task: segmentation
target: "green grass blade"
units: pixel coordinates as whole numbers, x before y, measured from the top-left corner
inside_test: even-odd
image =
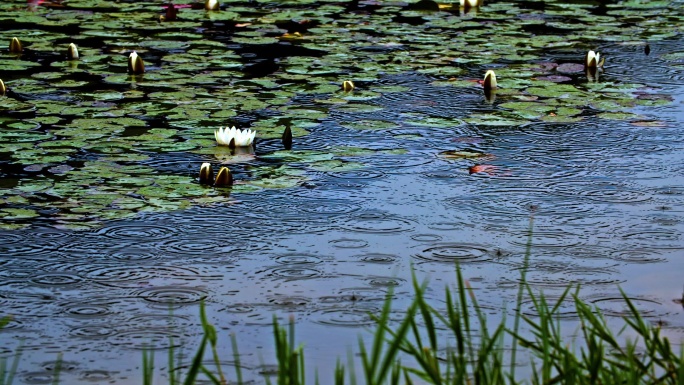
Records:
[[[243,379],[242,375],[241,366],[240,355],[238,349],[237,339],[235,334],[231,332],[231,344],[233,353],[235,369],[236,373],[237,383],[239,385],[243,385]]]
[[[184,381],[184,385],[192,385],[196,382],[197,378],[202,366],[202,361],[204,352],[208,339],[206,335],[204,335],[201,341],[200,345],[196,354],[192,362],[189,370]]]

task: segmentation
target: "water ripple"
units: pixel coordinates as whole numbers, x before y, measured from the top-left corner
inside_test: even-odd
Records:
[[[611,254],[611,258],[616,260],[621,261],[638,264],[643,263],[656,263],[666,261],[666,258],[661,256],[658,252],[649,248],[629,248],[629,249],[617,251]]]
[[[386,176],[386,173],[381,171],[366,169],[361,170],[353,170],[340,172],[336,172],[328,173],[331,177],[352,181],[357,180],[361,180],[383,178]]]
[[[434,234],[416,234],[411,236],[411,239],[418,242],[432,243],[441,241],[443,238],[442,236]]]
[[[53,273],[38,274],[30,278],[29,282],[33,284],[38,286],[55,287],[69,287],[76,286],[80,284],[84,283],[84,279],[78,275],[65,272],[57,272]]]
[[[315,278],[322,276],[322,272],[318,270],[311,267],[303,266],[289,265],[287,266],[282,266],[276,267],[269,269],[266,274],[267,277],[272,277],[276,279],[294,280]]]
[[[349,327],[361,327],[374,325],[376,321],[371,316],[371,314],[379,314],[381,308],[371,307],[356,307],[341,306],[337,307],[331,307],[314,310],[311,315],[312,321],[323,325]]]
[[[80,326],[69,329],[68,336],[80,339],[97,340],[101,341],[103,339],[111,336],[117,333],[116,332],[115,328],[103,325],[87,325],[83,326]]]
[[[124,224],[116,223],[104,227],[98,230],[96,234],[104,236],[113,240],[127,240],[136,239],[145,240],[154,239],[156,240],[169,238],[178,235],[178,231],[175,227],[163,225],[158,223],[153,224],[133,223],[128,223]]]
[[[538,226],[533,232],[531,239],[527,232],[516,232],[512,234],[512,239],[508,241],[515,246],[526,246],[531,240],[531,244],[536,248],[546,248],[563,249],[584,244],[587,242],[580,234],[570,232],[561,227],[544,227]]]
[[[166,256],[170,255],[183,257],[198,256],[206,256],[211,255],[212,258],[220,255],[222,260],[225,261],[225,256],[230,253],[239,248],[234,242],[226,242],[225,237],[214,237],[206,233],[196,233],[192,235],[186,233],[181,237],[177,237],[160,241],[154,243],[154,248]]]
[[[652,199],[652,195],[647,191],[639,190],[628,186],[623,183],[615,181],[573,181],[572,183],[566,182],[553,183],[554,193],[560,196],[574,197],[575,198],[579,197],[598,202],[607,203],[635,203],[644,202]]]
[[[363,248],[368,246],[369,242],[365,240],[359,239],[339,238],[341,239],[337,239],[329,241],[330,244],[337,248],[348,249]]]
[[[579,284],[583,287],[592,286],[618,285],[625,280],[618,278],[616,272],[611,269],[580,267],[565,269],[550,270],[545,268],[535,268],[533,267],[528,269],[526,277],[526,283],[533,287],[540,287],[564,289],[571,285]],[[505,278],[503,284],[520,284],[520,278]]]
[[[88,319],[93,318],[100,318],[117,313],[121,312],[131,305],[126,303],[125,299],[109,297],[88,297],[78,300],[70,300],[57,302],[57,305],[65,315],[72,317]]]
[[[364,213],[350,218],[340,226],[348,231],[364,233],[372,233],[383,234],[398,233],[412,230],[415,224],[405,218],[397,217],[388,214],[380,213]]]
[[[123,330],[119,331],[108,339],[109,344],[121,349],[140,350],[148,350],[167,351],[171,346],[171,339],[178,342],[183,336],[178,329],[166,327],[153,327],[141,328],[138,327],[127,330]]]
[[[285,264],[289,265],[291,264],[295,265],[306,264],[318,264],[324,261],[322,258],[316,255],[310,254],[297,253],[295,254],[288,254],[277,256],[274,261],[280,264]]]
[[[452,265],[457,262],[462,264],[465,263],[472,263],[489,261],[493,258],[492,254],[486,247],[479,245],[456,243],[441,243],[426,249],[421,252],[414,255],[414,257],[424,261],[448,263]]]
[[[562,303],[559,304],[560,296],[558,295],[549,294],[545,293],[544,296],[545,302],[552,307],[557,306],[553,316],[563,320],[572,319],[579,319],[575,303],[569,296],[565,297]],[[539,299],[538,297],[535,301],[528,299],[522,301],[520,307],[522,313],[529,317],[535,317],[539,316],[539,312],[537,310],[537,306]]]
[[[0,251],[0,255],[6,255],[14,257],[45,259],[47,255],[51,254],[54,250],[54,245],[48,244],[43,244],[30,240],[20,238],[16,241],[7,240],[8,243],[3,243],[6,241],[0,240]]]
[[[622,317],[629,317],[632,313],[624,298],[619,295],[612,296],[609,294],[600,294],[587,297],[583,300],[599,308],[602,313],[607,316]],[[646,318],[666,318],[672,315],[662,303],[655,299],[644,296],[627,296],[630,302],[639,309],[640,316]]]
[[[208,297],[209,293],[207,289],[203,288],[183,286],[158,286],[132,292],[131,295],[152,304],[166,309],[170,306],[181,306],[197,304]]]
[[[85,370],[80,373],[79,378],[81,380],[92,383],[103,383],[107,382],[108,383],[112,381],[114,374],[106,370]]]
[[[315,216],[318,215],[325,216],[334,216],[353,213],[361,209],[361,205],[359,203],[348,200],[336,199],[309,199],[302,202],[298,201],[297,204],[300,210]]]
[[[387,264],[395,262],[395,261],[400,258],[396,255],[379,253],[370,253],[366,254],[359,255],[355,257],[364,262],[383,264]]]
[[[156,267],[137,266],[94,266],[88,268],[82,274],[87,278],[93,281],[104,285],[125,288],[135,288],[158,276],[158,272]]]

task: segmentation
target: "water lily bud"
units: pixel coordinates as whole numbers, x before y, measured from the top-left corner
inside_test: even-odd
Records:
[[[145,67],[142,59],[134,50],[130,55],[128,59],[128,72],[132,74],[141,74],[145,72]]]
[[[477,0],[460,0],[460,6],[465,8],[476,7],[479,5],[479,1]]]
[[[160,16],[160,20],[163,21],[173,21],[177,19],[178,8],[173,4],[169,4],[166,9],[166,11],[165,15]]]
[[[213,172],[212,167],[210,163],[202,163],[199,176],[199,180],[201,184],[210,184],[213,178]]]
[[[219,171],[216,178],[214,185],[216,187],[220,187],[231,186],[233,183],[233,179],[232,174],[228,168],[226,167],[222,167]]]
[[[7,89],[3,81],[0,78],[0,96],[5,94]]]
[[[292,142],[293,138],[292,133],[290,126],[286,126],[282,136],[282,142],[285,148],[285,149],[290,150],[292,146]]]
[[[489,90],[496,89],[497,87],[497,81],[495,73],[492,70],[488,70],[485,75],[483,85],[485,90]]]
[[[352,91],[355,87],[353,82],[351,81],[344,81],[342,86],[343,90],[343,91],[348,92]]]
[[[67,55],[69,59],[74,60],[80,59],[79,58],[79,53],[77,47],[74,43],[70,43],[68,47],[68,51]]]
[[[205,9],[207,10],[218,11],[219,9],[219,4],[218,0],[206,0],[205,5]]]
[[[9,48],[9,52],[14,53],[20,53],[24,50],[23,49],[22,45],[18,38],[14,37],[11,41]]]
[[[592,51],[594,50],[590,50],[587,54],[585,58],[585,66],[588,68],[595,68],[599,67],[600,59],[600,54],[597,52]]]

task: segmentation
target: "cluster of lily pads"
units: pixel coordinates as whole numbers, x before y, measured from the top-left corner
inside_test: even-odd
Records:
[[[587,63],[565,63],[555,58],[576,57],[576,52],[607,43],[612,50],[676,36],[672,26],[683,20],[681,9],[660,1],[645,7],[636,2],[609,4],[600,17],[592,13],[593,5],[549,1],[542,13],[526,2],[425,1],[398,2],[280,1],[231,1],[229,5],[211,1],[178,5],[131,2],[110,3],[97,0],[71,0],[54,6],[47,2],[27,10],[25,0],[11,0],[0,3],[0,40],[9,41],[18,35],[27,46],[21,54],[0,52],[0,83],[9,97],[0,99],[0,147],[9,181],[6,196],[0,199],[2,228],[24,227],[31,218],[46,218],[62,227],[96,227],[98,221],[135,215],[141,211],[171,210],[226,201],[226,189],[209,189],[194,181],[197,164],[208,162],[231,168],[237,180],[231,193],[298,186],[322,172],[348,171],[366,167],[371,156],[413,156],[412,144],[432,136],[423,131],[468,125],[481,130],[491,126],[515,127],[532,122],[571,123],[593,118],[642,122],[647,120],[629,109],[671,103],[671,98],[650,85],[621,83],[609,74],[589,82],[577,78]],[[453,95],[472,95],[484,69],[496,70],[497,86],[484,93],[490,104],[461,103],[463,110],[425,108],[416,87]],[[217,146],[210,134],[219,123],[255,131],[261,147],[257,157],[249,147]],[[328,140],[321,146],[318,133],[329,135],[323,124],[331,117],[344,129],[364,133],[353,140]],[[302,145],[295,150],[274,150],[272,140],[287,142],[285,130]],[[390,108],[384,102],[401,100],[408,108]],[[54,50],[63,44],[70,44],[66,58]],[[189,171],[164,164],[191,164]],[[459,148],[452,153],[473,154],[468,148]],[[111,59],[126,53],[129,61]],[[677,56],[662,58],[676,65]],[[498,102],[486,95],[496,93]],[[173,163],[179,157],[188,162]]]

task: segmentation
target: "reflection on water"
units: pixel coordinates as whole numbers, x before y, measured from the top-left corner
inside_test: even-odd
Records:
[[[607,46],[613,69],[607,68],[598,82],[653,84],[655,97],[639,94],[642,100],[673,99],[666,104],[632,106],[637,118],[615,119],[591,113],[592,108],[603,111],[611,93],[576,114],[585,118],[578,122],[550,123],[540,120],[501,126],[463,119],[502,110],[499,103],[518,101],[505,87],[488,103],[477,88],[454,89],[434,83],[444,76],[420,73],[415,67],[409,74],[356,82],[361,91],[352,103],[341,105],[329,100],[329,114],[306,136],[294,139],[294,149],[325,152],[334,147],[350,147],[310,167],[301,157],[292,161],[309,179],[290,188],[218,195],[214,204],[186,208],[180,204],[162,213],[141,211],[135,219],[104,222],[100,228],[78,231],[56,229],[50,221],[37,219],[30,229],[0,232],[0,314],[12,314],[12,321],[0,332],[0,355],[8,355],[21,339],[26,357],[18,377],[21,383],[50,383],[56,355],[63,352],[63,383],[118,382],[138,377],[142,348],[167,349],[172,340],[192,351],[199,340],[198,303],[206,302],[210,320],[222,333],[222,357],[230,357],[228,333],[236,334],[250,379],[264,369],[260,357],[272,364],[271,317],[294,315],[308,354],[324,379],[372,320],[369,314],[378,312],[387,293],[394,292],[397,320],[412,297],[411,271],[430,282],[427,299],[440,305],[444,287],[453,284],[455,263],[459,263],[485,311],[497,318],[514,301],[521,270],[527,268],[527,281],[553,300],[569,283],[582,285],[582,296],[613,318],[625,314],[617,284],[628,288],[626,293],[648,318],[666,321],[665,331],[681,339],[681,306],[671,300],[681,297],[682,280],[670,266],[679,266],[684,246],[684,193],[682,116],[684,69],[659,60],[659,55],[682,52],[681,40],[653,44],[648,60],[615,43]],[[150,152],[139,162],[160,175],[180,175],[181,184],[192,184],[196,160],[207,153],[187,153],[180,147],[169,153]],[[278,163],[267,156],[282,149],[273,137],[258,144],[256,154],[234,159],[225,154],[211,154],[219,163],[237,163],[237,179],[254,178],[252,163]],[[44,174],[62,175],[70,170],[33,165],[23,169],[3,158],[3,177],[20,175],[40,182]],[[485,161],[497,172],[470,174],[468,169],[478,161],[438,157],[450,149],[494,154]],[[112,155],[128,151],[105,145],[71,162],[81,168],[94,151]],[[571,303],[561,305],[561,317],[571,323],[577,316]],[[324,108],[313,97],[300,96],[301,108]],[[35,196],[46,201],[68,199],[63,191]],[[132,177],[121,182],[146,187],[155,181]],[[561,83],[574,80],[566,76],[551,75],[537,79]],[[118,204],[138,207],[140,196],[128,196]],[[337,158],[362,165],[350,170],[335,162]],[[533,244],[529,267],[523,264],[529,239]],[[248,113],[238,119],[251,120],[264,111]],[[527,230],[530,216],[535,217],[532,237]],[[523,313],[532,313],[532,304],[523,302]],[[195,125],[182,133],[193,139]],[[16,181],[7,180],[2,187],[15,188]],[[170,200],[181,201],[187,197],[179,193]],[[162,69],[151,59],[149,70]],[[403,92],[382,92],[395,86]],[[46,208],[41,216],[57,215]],[[16,195],[13,205],[24,202]]]

